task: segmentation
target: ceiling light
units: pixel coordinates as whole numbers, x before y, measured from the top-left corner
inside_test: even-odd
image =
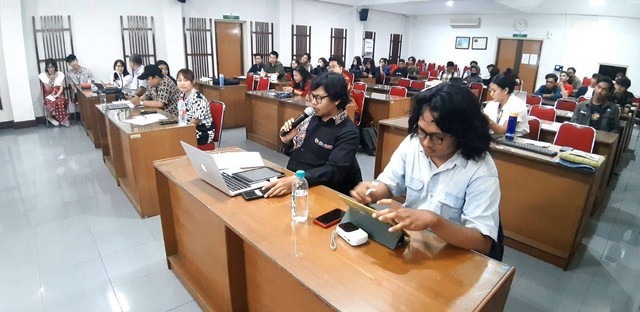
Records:
[[[446,5],[450,7],[452,7],[454,2],[455,1],[450,0],[446,2]]]

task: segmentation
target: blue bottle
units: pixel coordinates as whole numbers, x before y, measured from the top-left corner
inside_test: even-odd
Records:
[[[224,86],[224,76],[221,72],[219,75],[219,84],[220,86]]]
[[[518,113],[516,112],[511,112],[508,121],[507,129],[506,134],[505,136],[506,140],[513,140],[515,136],[515,134],[517,123]]]

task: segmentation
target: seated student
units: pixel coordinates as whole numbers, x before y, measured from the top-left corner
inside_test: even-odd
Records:
[[[470,72],[463,80],[468,83],[466,84],[477,83],[483,83],[483,79],[480,77],[479,72],[479,67],[475,65],[474,65],[472,66],[471,67]]]
[[[62,94],[64,87],[64,82],[65,76],[62,72],[58,71],[57,63],[54,59],[50,58],[45,60],[45,72],[40,73],[38,77],[42,84],[43,88],[44,110],[48,121],[55,126],[61,124],[67,127],[70,126],[67,110],[68,101]]]
[[[407,66],[408,76],[418,76],[420,72],[420,69],[417,68],[416,63],[416,59],[414,56],[410,56],[407,60]]]
[[[481,75],[480,68],[478,65],[477,60],[476,62],[475,60],[470,62],[469,68],[464,74],[465,78],[469,76],[471,73],[471,68],[474,66],[478,67],[477,68],[477,75],[479,76]]]
[[[110,81],[110,84],[115,86],[120,89],[129,89],[132,81],[132,77],[129,73],[123,60],[118,59],[114,63],[113,67],[114,71]]]
[[[567,72],[568,78],[567,82],[572,85],[572,89],[575,91],[579,89],[582,85],[582,81],[577,77],[576,76],[576,69],[573,67],[569,67],[566,72]],[[570,96],[572,95],[571,93]]]
[[[291,92],[297,95],[305,97],[310,92],[311,80],[311,75],[302,65],[297,67],[293,68],[293,77],[292,82],[290,87],[284,87],[283,90],[289,92]]]
[[[552,73],[545,75],[546,84],[540,87],[534,94],[543,97],[541,98],[554,101],[562,97],[562,89],[558,85],[558,76]]]
[[[630,87],[631,83],[630,79],[625,76],[615,79],[615,86],[614,91],[608,98],[608,100],[616,104],[626,113],[628,112],[633,104],[634,94],[628,91],[629,86]]]
[[[308,98],[315,111],[315,115],[308,117],[299,126],[280,138],[284,144],[284,154],[291,156],[286,168],[293,171],[300,170],[305,170],[305,176],[310,186],[319,185],[324,185],[342,193],[346,194],[362,180],[361,171],[355,156],[360,140],[359,130],[347,115],[345,108],[349,101],[346,82],[340,74],[330,72],[319,76],[313,80]],[[269,189],[265,197],[279,196],[290,193],[294,176],[289,176],[267,184],[263,189]],[[293,117],[282,126],[281,130],[289,131],[294,120]]]
[[[328,71],[339,74],[343,77],[347,86],[347,90],[349,98],[349,104],[354,104],[355,106],[355,101],[352,94],[353,83],[349,74],[344,68],[344,64],[341,59],[334,58],[330,58],[329,61]],[[358,116],[360,112],[359,112],[357,106],[355,110],[355,115]]]
[[[313,67],[311,63],[310,64],[311,57],[309,53],[303,53],[300,59],[299,65],[302,66],[310,73],[313,71]],[[296,67],[291,66],[294,68]]]
[[[329,63],[327,59],[323,57],[322,57],[318,59],[318,61],[317,66],[313,69],[312,74],[315,76],[320,75],[324,73],[328,72],[328,67]]]
[[[528,116],[528,111],[525,102],[512,94],[517,84],[516,78],[511,69],[509,68],[503,74],[497,75],[489,86],[489,90],[493,99],[487,103],[483,111],[489,122],[489,126],[491,133],[502,134],[506,134],[510,113],[518,113],[516,131],[516,136],[522,136],[529,133]]]
[[[354,74],[355,79],[356,78],[362,78],[363,76],[364,71],[364,67],[362,63],[362,58],[361,60],[360,56],[355,56],[352,62],[352,64],[349,70],[350,73]]]
[[[69,54],[65,59],[70,68],[67,72],[67,77],[71,80],[69,83],[75,95],[76,89],[76,85],[80,85],[82,83],[89,83],[95,80],[95,78],[92,73],[90,69],[80,66],[79,62],[77,58],[74,54]]]
[[[399,59],[397,66],[398,66],[394,72],[391,75],[395,77],[401,77],[406,78],[408,75],[408,69],[409,68],[405,67],[405,60],[403,59]]]
[[[486,67],[488,68],[491,66],[491,69],[489,70],[489,74],[487,79],[483,79],[483,85],[484,83],[487,87],[489,85],[498,74],[500,74],[500,69],[493,65],[492,67],[491,65]]]
[[[612,81],[608,76],[600,75],[594,90],[592,98],[579,103],[575,110],[571,119],[571,122],[593,127],[597,130],[612,132],[618,132],[620,123],[619,120],[620,112],[618,107],[607,99],[614,87]]]
[[[136,54],[132,54],[129,59],[129,64],[132,70],[132,80],[130,85],[130,89],[133,95],[138,96],[138,97],[142,95],[146,92],[148,86],[146,80],[138,78],[144,73],[144,67],[142,64],[142,60],[141,56]]]
[[[492,71],[496,66],[494,64],[490,64],[486,66],[487,70],[487,75],[484,76],[483,79],[490,79],[490,75]],[[490,84],[490,81],[489,82]]]
[[[161,69],[163,76],[169,77],[174,83],[177,83],[175,79],[170,75],[170,70],[168,65],[166,61],[162,60],[158,60],[155,64],[157,67]]]
[[[466,249],[471,249],[499,260],[502,258],[502,246],[499,242],[499,223],[500,188],[497,169],[489,151],[491,138],[486,120],[481,111],[476,98],[468,88],[457,84],[443,83],[413,97],[409,126],[410,132],[393,154],[387,166],[374,182],[369,181],[361,183],[350,193],[352,197],[362,203],[376,203],[391,206],[373,215],[381,221],[394,221],[398,223],[389,230],[393,232],[402,230],[417,231],[429,230],[451,245]],[[407,196],[403,205],[398,205],[391,196]]]
[[[571,96],[573,93],[573,87],[569,82],[569,77],[567,72],[563,70],[560,74],[560,80],[558,83],[559,88],[560,86],[562,97],[564,97],[562,98]]]
[[[376,68],[375,63],[373,59],[369,59],[365,64],[364,68],[363,77],[370,78],[375,78],[378,74],[379,76],[379,70]]]
[[[177,116],[177,103],[180,92],[175,83],[168,77],[163,75],[161,70],[155,65],[148,65],[144,67],[144,72],[137,78],[146,81],[149,88],[146,91],[141,97],[134,96],[129,100],[135,105],[142,105],[145,107],[159,108],[164,110],[168,114]]]
[[[281,62],[278,61],[279,54],[275,51],[271,51],[269,55],[269,62],[267,62],[264,66],[264,70],[267,75],[272,76],[276,76],[278,80],[282,80],[284,77],[284,67]]]
[[[451,78],[456,77],[458,77],[458,73],[454,70],[455,66],[454,62],[450,61],[448,61],[446,65],[446,69],[440,73],[440,75],[439,79],[444,82],[448,82]]]
[[[590,85],[581,87],[574,93],[574,97],[577,99],[583,96],[586,98],[591,98],[596,84],[597,84],[597,80],[599,76],[599,74],[598,73],[594,73],[591,78],[591,80]]]
[[[292,59],[290,66],[292,69],[297,67],[301,65],[299,63],[296,59]]]
[[[214,138],[216,129],[213,120],[209,101],[198,91],[194,87],[195,79],[193,71],[185,68],[180,70],[177,74],[178,89],[183,93],[179,97],[179,102],[181,101],[185,103],[187,122],[196,126],[197,144],[202,145],[212,143]]]
[[[254,55],[253,53],[254,63],[250,68],[247,73],[254,73],[252,74],[257,75],[259,74],[263,71],[264,65],[262,59],[262,55],[258,54],[260,53],[255,53]]]
[[[390,75],[389,70],[388,62],[387,58],[382,58],[379,60],[379,64],[378,69],[380,70],[380,74],[384,74],[386,76]]]

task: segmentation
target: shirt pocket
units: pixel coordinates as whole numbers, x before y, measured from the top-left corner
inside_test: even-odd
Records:
[[[461,224],[461,215],[464,202],[464,198],[448,192],[445,192],[438,200],[440,207],[441,212],[441,216],[455,223]]]

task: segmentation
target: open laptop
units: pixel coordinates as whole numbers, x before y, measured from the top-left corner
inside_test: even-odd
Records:
[[[245,191],[255,189],[263,186],[267,184],[267,181],[254,182],[248,181],[236,175],[230,174],[224,171],[219,170],[215,160],[212,155],[181,141],[181,143],[194,169],[198,174],[201,179],[230,196],[235,196]]]

